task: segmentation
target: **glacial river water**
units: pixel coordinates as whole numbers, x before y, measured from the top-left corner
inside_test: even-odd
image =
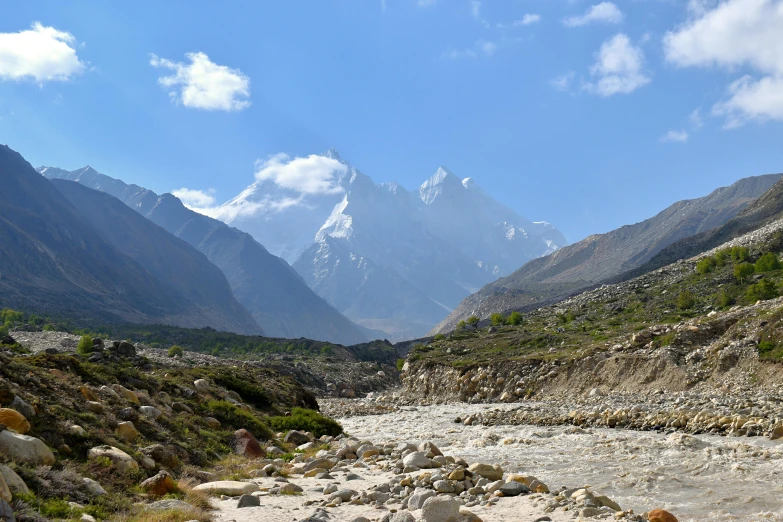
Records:
[[[783,443],[762,438],[699,436],[603,429],[580,429],[572,427],[498,426],[494,427],[468,426],[454,423],[454,418],[482,412],[488,405],[458,404],[408,408],[389,414],[339,419],[349,434],[375,442],[398,441],[432,441],[446,454],[461,456],[470,462],[498,463],[507,471],[534,475],[554,489],[564,485],[570,487],[589,485],[595,491],[609,496],[626,509],[632,508],[637,513],[656,508],[668,509],[682,522],[727,521],[783,521]],[[505,408],[510,406],[491,404],[490,408]]]

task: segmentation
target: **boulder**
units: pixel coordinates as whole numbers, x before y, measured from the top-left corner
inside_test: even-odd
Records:
[[[9,406],[11,409],[15,410],[23,415],[27,419],[33,418],[36,414],[35,409],[18,396],[15,396],[11,402]]]
[[[181,466],[180,460],[176,453],[168,447],[161,444],[155,444],[150,446],[145,447],[140,451],[147,457],[153,459],[154,462],[168,469],[175,469]]]
[[[492,481],[501,480],[503,473],[503,469],[498,465],[492,465],[480,463],[475,463],[469,466],[469,470],[473,473]]]
[[[86,490],[94,497],[103,496],[107,494],[106,490],[96,481],[92,479],[84,477],[82,478],[82,482]]]
[[[169,473],[165,471],[161,471],[156,475],[143,481],[139,486],[146,492],[156,496],[163,496],[167,494],[175,492],[177,489],[177,484]]]
[[[292,430],[285,435],[284,440],[286,443],[290,443],[298,446],[310,442],[310,438],[304,433],[300,431]]]
[[[88,457],[92,459],[94,458],[105,457],[111,460],[119,472],[124,473],[132,471],[137,471],[139,467],[138,463],[129,455],[120,449],[106,445],[95,447],[89,450]]]
[[[154,511],[192,511],[195,507],[181,500],[175,499],[164,499],[166,500],[161,500],[145,505],[146,509]]]
[[[102,414],[105,408],[102,403],[95,401],[87,401],[84,406],[85,410],[86,410],[92,413],[98,414]]]
[[[415,518],[412,514],[407,511],[400,511],[396,513],[390,513],[385,516],[380,522],[416,522]]]
[[[238,429],[233,435],[230,444],[234,452],[240,455],[252,458],[266,458],[266,453],[257,440],[247,429]]]
[[[328,459],[324,458],[320,458],[312,460],[305,465],[304,471],[307,472],[311,470],[319,468],[329,470],[334,466],[333,462]]]
[[[0,476],[5,482],[12,495],[25,494],[29,494],[29,489],[21,477],[9,467],[4,465],[0,464]]]
[[[255,496],[247,494],[243,494],[239,499],[237,506],[237,508],[257,507],[261,505],[259,498]]]
[[[157,408],[150,406],[140,406],[139,411],[142,415],[149,419],[154,421],[158,419],[162,415],[162,411]]]
[[[204,417],[204,422],[209,428],[214,429],[218,429],[222,426],[221,425],[220,421],[213,417]]]
[[[672,514],[664,510],[656,509],[651,511],[647,514],[647,518],[649,522],[678,522],[678,519]]]
[[[179,412],[191,414],[193,414],[193,410],[187,405],[181,402],[173,402],[171,406],[174,411]]]
[[[423,522],[453,522],[459,519],[459,502],[448,496],[436,496],[426,500],[422,508],[421,518]]]
[[[426,453],[419,451],[409,453],[403,458],[403,462],[404,466],[413,466],[424,469],[433,467],[430,459],[426,455]]]
[[[425,454],[431,452],[435,456],[441,456],[443,455],[441,451],[434,444],[430,442],[424,442],[419,445],[417,449],[425,453]]]
[[[194,386],[196,390],[200,393],[205,394],[209,392],[210,390],[209,382],[205,379],[199,379],[194,381]]]
[[[4,500],[8,502],[12,502],[12,494],[3,476],[0,473],[0,500]]]
[[[782,438],[783,438],[783,425],[777,425],[771,432],[769,438],[772,440],[776,440]]]
[[[350,489],[341,489],[330,495],[328,499],[330,502],[339,498],[341,501],[346,502],[350,501],[350,499],[359,494],[355,491]]]
[[[513,481],[504,484],[499,488],[505,497],[511,497],[520,495],[525,493],[529,493],[530,489],[525,485],[519,482]]]
[[[130,420],[125,422],[120,422],[117,426],[115,433],[121,438],[127,442],[132,442],[141,435]]]
[[[15,516],[12,509],[8,503],[4,500],[0,498],[0,522],[16,522]]]
[[[51,465],[55,463],[55,458],[51,450],[39,439],[25,435],[14,433],[8,430],[0,431],[0,454],[3,454],[15,462],[23,462],[38,465]]]
[[[193,488],[194,491],[200,491],[214,495],[239,496],[252,493],[259,490],[259,486],[257,484],[235,481],[216,481],[199,485]]]
[[[13,409],[7,408],[0,408],[0,424],[4,425],[9,429],[21,434],[25,434],[29,432],[31,428],[30,424],[24,415]]]
[[[109,350],[123,357],[130,358],[136,356],[136,350],[133,344],[127,341],[114,341],[109,349]]]
[[[422,508],[426,500],[436,496],[436,492],[432,490],[424,488],[417,488],[414,492],[408,499],[408,510],[417,510]]]

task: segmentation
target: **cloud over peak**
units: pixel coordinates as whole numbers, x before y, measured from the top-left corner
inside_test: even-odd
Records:
[[[250,79],[239,70],[213,63],[204,52],[186,53],[189,64],[160,58],[154,54],[150,54],[150,66],[172,70],[172,75],[159,78],[159,83],[167,89],[171,98],[187,107],[209,110],[238,111],[249,107],[250,103],[247,99],[250,94]]]
[[[74,48],[75,38],[69,33],[35,22],[30,29],[14,33],[0,33],[0,79],[18,81],[26,79],[31,79],[38,83],[49,81],[66,81],[76,74],[81,73],[86,66],[79,59]]]
[[[255,176],[258,181],[271,181],[283,188],[310,195],[317,194],[334,194],[342,192],[343,188],[339,184],[340,175],[347,171],[347,166],[336,159],[325,156],[313,155],[302,157],[291,158],[287,154],[279,153],[264,161],[258,161]]]
[[[596,57],[596,61],[589,71],[595,80],[584,85],[585,89],[601,96],[607,97],[616,94],[627,94],[649,83],[650,79],[644,72],[644,54],[641,48],[634,46],[627,35],[620,33],[603,43]]]

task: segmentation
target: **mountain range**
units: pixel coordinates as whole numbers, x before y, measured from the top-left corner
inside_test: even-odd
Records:
[[[530,261],[514,272],[487,285],[467,298],[430,333],[449,332],[461,321],[474,314],[483,319],[492,313],[531,309],[557,300],[605,281],[622,279],[639,274],[675,261],[688,253],[694,255],[759,226],[765,208],[778,208],[773,205],[760,204],[767,196],[767,192],[781,179],[781,173],[744,178],[727,187],[719,188],[704,197],[675,203],[653,217],[639,223],[625,226],[605,234],[593,235],[546,256]],[[743,211],[749,212],[758,209],[748,215],[755,217],[742,219]],[[677,248],[666,249],[675,243]]]
[[[354,324],[313,292],[296,272],[283,260],[271,254],[248,234],[186,208],[179,199],[170,194],[159,195],[147,189],[106,176],[89,167],[71,171],[43,166],[37,170],[47,178],[75,181],[87,187],[104,192],[120,201],[148,220],[200,252],[223,273],[236,298],[249,312],[267,336],[296,338],[303,337],[349,345],[366,341],[371,333]],[[187,283],[196,286],[203,284],[203,279],[193,278]]]
[[[209,327],[257,335],[263,331],[244,308],[235,300],[225,279],[202,255],[153,224],[123,213],[100,193],[87,189],[73,191],[71,200],[44,178],[16,152],[5,146],[0,146],[0,179],[3,189],[0,193],[0,293],[4,305],[79,321],[145,323],[163,323],[189,327]],[[176,279],[164,274],[167,255],[181,264]],[[206,276],[202,288],[188,289],[187,279]],[[107,241],[106,229],[116,227],[117,241]]]
[[[495,200],[469,178],[461,179],[442,166],[415,191],[408,191],[396,183],[378,184],[344,160],[333,149],[320,156],[310,156],[307,161],[321,163],[330,169],[332,177],[319,193],[303,192],[267,176],[261,177],[235,197],[219,207],[208,210],[211,215],[249,233],[272,252],[287,260],[314,291],[351,320],[366,328],[381,330],[391,339],[399,340],[424,335],[467,296],[498,277],[509,273],[527,261],[552,252],[566,244],[565,238],[555,227],[545,222],[531,222]]]

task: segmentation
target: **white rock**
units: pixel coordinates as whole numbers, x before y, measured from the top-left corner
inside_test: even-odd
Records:
[[[199,485],[193,488],[194,491],[203,491],[215,495],[240,496],[243,494],[250,494],[261,489],[257,484],[235,481],[217,481]]]
[[[406,466],[413,466],[424,469],[431,468],[432,464],[430,460],[424,452],[419,451],[415,451],[410,453],[403,458],[403,464]]]

